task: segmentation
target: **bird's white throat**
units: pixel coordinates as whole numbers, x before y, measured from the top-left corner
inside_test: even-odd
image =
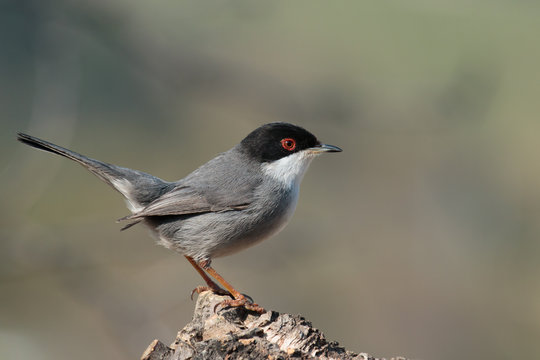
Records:
[[[298,187],[305,173],[311,162],[316,155],[312,152],[305,150],[290,155],[272,162],[262,164],[262,169],[265,174],[280,182],[287,187]]]

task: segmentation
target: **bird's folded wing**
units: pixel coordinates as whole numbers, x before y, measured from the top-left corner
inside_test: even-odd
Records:
[[[229,201],[223,201],[224,199],[209,200],[207,196],[205,196],[189,187],[185,186],[180,186],[164,194],[149,204],[140,211],[120,219],[118,221],[126,220],[141,219],[145,217],[152,216],[182,215],[191,214],[196,214],[208,212],[217,212],[235,210],[240,210],[245,208],[249,205],[250,201],[247,197],[232,199]]]

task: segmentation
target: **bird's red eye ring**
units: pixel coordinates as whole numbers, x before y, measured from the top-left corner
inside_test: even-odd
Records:
[[[293,151],[296,147],[296,142],[294,139],[290,138],[285,138],[281,140],[281,144],[283,148],[289,151]]]

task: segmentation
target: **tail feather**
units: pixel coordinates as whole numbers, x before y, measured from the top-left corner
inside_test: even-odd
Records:
[[[80,164],[123,195],[126,199],[131,212],[135,212],[154,200],[173,186],[172,183],[166,182],[158,178],[143,172],[113,165],[89,158],[80,154],[49,142],[23,133],[18,133],[18,141],[37,149],[57,154],[70,159]]]
[[[24,133],[18,133],[18,141],[35,148],[41,150],[57,154],[63,156],[79,163],[108,184],[114,187],[112,181],[116,178],[120,178],[120,176],[112,173],[110,165],[87,157],[62,147]]]
[[[129,223],[121,228],[120,231],[123,231],[128,229],[135,225],[136,225],[142,221],[142,219],[139,219],[139,220],[132,222]],[[122,220],[120,219],[118,220],[116,221],[119,222]]]

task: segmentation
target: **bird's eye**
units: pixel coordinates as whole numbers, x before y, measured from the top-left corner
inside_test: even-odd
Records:
[[[294,139],[290,138],[285,138],[281,140],[281,144],[283,148],[289,151],[293,151],[294,150],[296,146],[296,142]]]

